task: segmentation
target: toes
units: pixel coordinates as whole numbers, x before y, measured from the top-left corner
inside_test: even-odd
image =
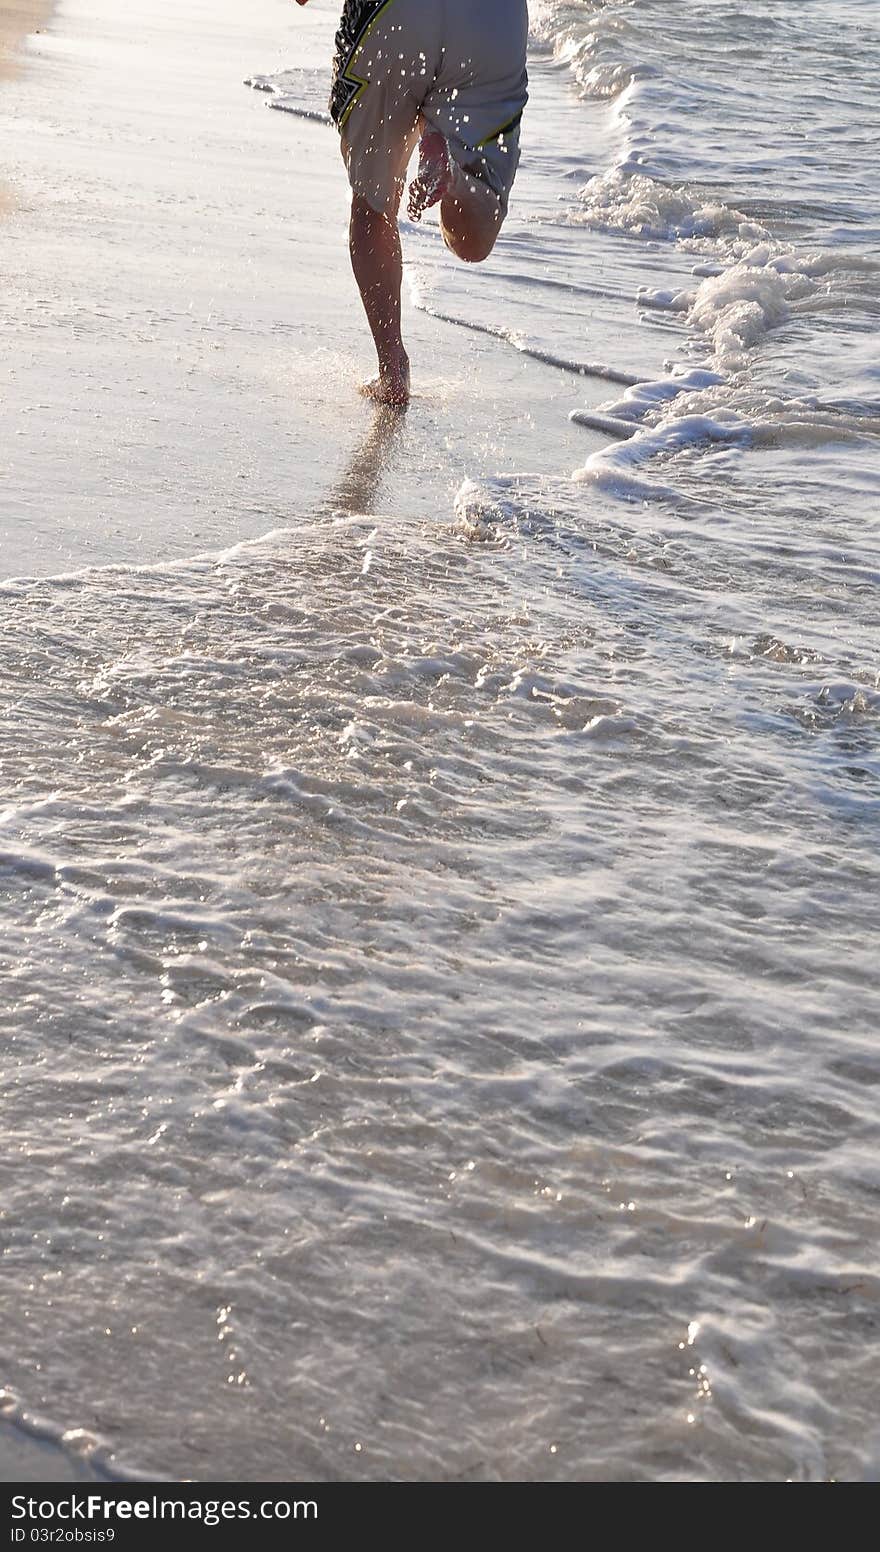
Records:
[[[395,408],[404,408],[409,404],[410,395],[408,383],[392,381],[382,377],[378,377],[359,385],[359,392],[364,396],[380,404]]]
[[[427,192],[422,178],[416,178],[410,186],[408,197],[408,213],[412,221],[419,222],[427,203]]]

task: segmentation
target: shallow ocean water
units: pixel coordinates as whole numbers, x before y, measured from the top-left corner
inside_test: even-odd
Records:
[[[786,610],[763,632],[759,564],[735,542],[716,547],[702,524],[654,528],[547,507],[513,486],[475,536],[468,507],[437,533],[396,520],[334,516],[175,572],[105,573],[7,590],[4,600],[4,1004],[7,1104],[22,1118],[3,1223],[6,1272],[29,1277],[14,1325],[18,1373],[39,1360],[38,1400],[57,1417],[99,1417],[102,1436],[137,1439],[131,1462],[190,1475],[811,1476],[859,1474],[871,1430],[878,1281],[872,1243],[878,1185],[875,1028],[877,681],[856,643],[840,648],[835,563],[813,585],[811,626]]]
[[[446,317],[510,332],[510,345],[616,372],[604,409],[621,435],[578,468],[479,475],[432,521],[383,507],[376,477],[406,433],[381,419],[324,505],[259,541],[181,563],[8,581],[0,593],[0,1002],[8,1139],[2,1207],[7,1415],[46,1415],[76,1451],[119,1468],[226,1478],[814,1480],[877,1476],[878,933],[880,812],[876,371],[869,344],[875,275],[851,228],[842,261],[825,218],[801,238],[742,207],[755,193],[716,140],[723,103],[712,93],[700,161],[687,162],[652,6],[537,7],[533,144],[517,227],[487,274],[452,273],[432,232],[407,234],[418,303]],[[818,10],[799,1],[781,8],[688,7],[703,72],[743,71],[736,29],[762,26],[773,48]],[[652,168],[612,158],[650,105]],[[590,158],[553,157],[554,127],[569,146],[581,114]],[[596,362],[591,337],[618,318],[617,353]],[[733,149],[745,145],[745,118],[722,125]]]

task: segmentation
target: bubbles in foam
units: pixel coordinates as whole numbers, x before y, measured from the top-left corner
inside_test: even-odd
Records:
[[[581,191],[579,204],[570,214],[570,220],[635,237],[669,241],[679,238],[723,238],[731,245],[755,242],[767,236],[766,228],[719,201],[700,200],[683,187],[671,187],[640,171],[629,161],[591,178]]]

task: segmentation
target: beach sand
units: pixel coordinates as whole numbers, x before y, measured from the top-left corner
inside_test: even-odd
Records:
[[[315,0],[304,12],[280,0],[140,4],[122,9],[107,0],[66,0],[44,33],[29,38],[22,69],[0,95],[0,120],[11,151],[6,174],[17,198],[3,230],[7,328],[0,434],[5,452],[0,511],[4,575],[47,574],[97,564],[171,559],[259,535],[339,497],[362,504],[361,486],[381,486],[387,510],[402,496],[429,516],[447,519],[461,478],[506,467],[570,471],[588,449],[588,438],[566,421],[582,383],[515,354],[509,347],[408,311],[407,333],[414,364],[415,409],[376,470],[371,463],[375,410],[356,393],[357,381],[373,373],[372,349],[347,261],[347,187],[331,131],[266,109],[266,97],[243,88],[244,77],[295,63],[326,64],[338,8],[333,0]],[[39,9],[15,6],[10,19]]]
[[[0,76],[7,77],[19,67],[21,43],[28,35],[37,31],[53,10],[51,0],[4,0],[0,7]]]
[[[41,28],[52,11],[51,0],[3,0],[0,4],[0,83],[11,77],[19,70],[22,60],[22,46],[27,38]],[[4,182],[0,179],[0,216],[6,214],[12,202],[11,192]]]

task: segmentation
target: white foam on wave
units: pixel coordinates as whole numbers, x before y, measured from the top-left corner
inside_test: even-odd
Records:
[[[630,385],[620,399],[570,413],[572,422],[615,438],[615,442],[593,454],[582,469],[575,471],[574,480],[599,485],[606,493],[628,500],[681,499],[669,486],[632,477],[632,469],[700,447],[816,448],[880,435],[880,417],[852,416],[836,406],[775,394],[744,382],[741,375],[730,375],[701,367],[689,369],[679,366],[661,379]]]
[[[686,369],[678,366],[667,377],[653,382],[645,381],[630,386],[620,401],[602,407],[603,414],[623,422],[641,422],[650,411],[683,394],[708,389],[721,384],[725,381],[723,375],[702,368]],[[574,411],[570,417],[575,423],[590,424],[584,419],[586,412]]]
[[[635,83],[656,73],[651,65],[631,58],[621,46],[622,19],[616,7],[594,10],[585,18],[580,8],[572,14],[571,8],[557,4],[552,0],[532,0],[530,7],[530,33],[532,44],[549,51],[554,58],[570,70],[584,96],[602,99],[616,99]],[[584,31],[585,19],[589,30]]]
[[[637,239],[675,243],[712,257],[694,267],[694,277],[702,282],[695,290],[640,286],[635,300],[642,309],[675,313],[709,343],[716,364],[729,371],[745,365],[745,354],[759,345],[766,333],[788,321],[791,305],[814,294],[818,278],[828,272],[836,260],[825,254],[799,255],[773,242],[765,227],[718,201],[703,202],[684,188],[670,187],[624,164],[592,179],[581,192],[579,207],[566,219]]]
[[[579,205],[567,215],[570,221],[636,237],[662,240],[724,238],[730,243],[751,244],[768,237],[767,229],[718,200],[701,200],[682,187],[669,186],[639,170],[632,160],[628,159],[593,178],[580,190]]]
[[[669,500],[678,498],[672,487],[640,478],[633,472],[657,458],[669,458],[684,451],[716,444],[741,445],[749,438],[749,423],[730,409],[713,406],[681,413],[673,407],[677,399],[709,394],[727,381],[721,374],[702,368],[686,369],[681,366],[662,379],[630,385],[621,399],[598,408],[571,412],[572,422],[613,435],[615,442],[594,452],[573,476],[576,482],[593,484],[607,494],[629,501]]]
[[[792,256],[775,254],[767,248],[759,248],[719,275],[705,279],[695,294],[688,315],[688,323],[710,341],[715,361],[728,369],[734,369],[745,364],[745,354],[759,344],[767,332],[784,324],[789,320],[791,304],[811,294],[815,286],[807,274],[796,266]]]
[[[125,1482],[147,1481],[147,1474],[125,1466],[120,1462],[108,1441],[92,1431],[79,1427],[69,1427],[30,1410],[21,1396],[10,1387],[0,1389],[0,1419],[22,1436],[39,1444],[56,1446],[75,1462],[79,1463],[99,1480]]]
[[[812,295],[830,260],[824,255],[800,258],[789,252],[776,252],[770,243],[756,246],[727,268],[710,267],[695,290],[675,293],[647,289],[638,295],[640,304],[681,314],[695,335],[694,347],[709,350],[705,363],[693,368],[675,367],[664,378],[631,384],[620,400],[572,412],[571,421],[615,437],[615,442],[593,454],[573,478],[597,485],[607,493],[629,501],[668,500],[677,494],[667,485],[639,478],[633,473],[656,459],[666,459],[696,448],[716,445],[737,446],[790,437],[815,443],[848,432],[837,413],[762,393],[750,394],[739,385],[737,376],[768,331],[786,324],[797,304]]]
[[[595,452],[573,476],[576,482],[593,484],[605,493],[628,501],[679,500],[678,494],[672,487],[639,479],[634,472],[657,458],[669,458],[686,450],[715,444],[742,445],[750,438],[749,424],[733,411],[720,410],[715,414],[668,415],[657,423],[639,430],[623,442],[616,442]]]
[[[769,241],[750,248],[728,266],[696,265],[694,273],[701,283],[696,289],[674,292],[646,287],[638,289],[637,298],[639,306],[682,314],[688,326],[709,345],[715,365],[726,372],[746,366],[747,354],[760,344],[767,333],[787,323],[795,306],[816,296],[819,281],[833,263],[831,256],[820,254],[799,256],[788,250],[778,250]]]
[[[873,415],[873,384],[863,371],[853,376],[851,365],[874,311],[876,259],[868,250],[873,229],[858,145],[853,163],[823,178],[822,163],[797,129],[794,111],[772,81],[767,83],[766,104],[756,105],[746,69],[727,56],[728,18],[697,2],[658,25],[660,8],[647,0],[628,5],[576,6],[563,0],[538,5],[534,32],[575,75],[586,93],[588,71],[598,64],[597,95],[614,76],[615,163],[589,180],[562,220],[644,244],[663,243],[697,256],[694,288],[646,283],[636,291],[643,322],[657,324],[656,313],[676,315],[692,333],[691,353],[707,351],[710,366],[729,374],[750,370],[769,334],[795,322],[803,338],[813,337],[815,357],[847,391],[834,394],[841,408]],[[831,35],[818,38],[816,62],[809,65],[803,89],[823,94],[838,77],[837,24],[827,23]],[[776,23],[750,3],[736,26],[742,35],[753,34],[756,47],[782,48]],[[814,362],[794,363],[785,339],[776,352],[786,358],[785,380],[821,389]],[[767,180],[767,164],[792,169],[792,199]],[[809,320],[815,314],[837,315],[843,350],[835,344],[823,319],[819,339]],[[852,228],[833,223],[834,211],[848,198],[862,218]],[[853,88],[855,117],[868,73],[846,69]],[[829,48],[830,79],[821,67],[823,48]],[[822,251],[804,251],[811,242]]]

